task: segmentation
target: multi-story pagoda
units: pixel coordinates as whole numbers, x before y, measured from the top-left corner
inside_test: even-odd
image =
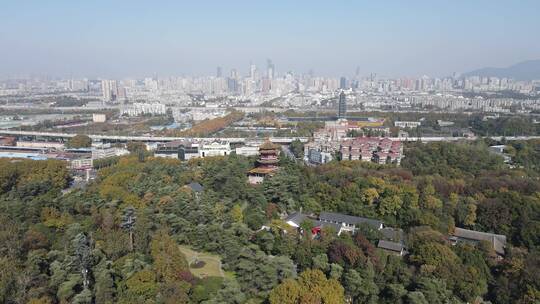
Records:
[[[272,143],[269,141],[265,141],[259,148],[259,158],[257,161],[257,167],[253,169],[248,172],[248,179],[250,184],[258,184],[262,182],[265,177],[273,175],[279,169],[278,164],[279,160],[280,146]]]

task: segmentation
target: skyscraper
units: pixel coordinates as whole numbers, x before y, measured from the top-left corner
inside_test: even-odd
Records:
[[[123,86],[119,86],[117,81],[115,80],[101,80],[101,88],[102,96],[104,101],[116,101],[118,98],[125,99],[127,98],[127,94],[125,89]]]
[[[347,106],[346,105],[346,97],[344,92],[342,91],[339,96],[338,109],[338,119],[345,119],[346,117]]]
[[[232,69],[230,73],[230,77],[233,79],[238,79],[238,74],[236,69]]]
[[[274,65],[270,59],[268,59],[267,62],[267,76],[269,79],[273,79],[274,77],[275,70],[275,66]]]
[[[227,79],[227,86],[229,91],[235,93],[238,91],[238,83],[236,78],[232,78],[232,77]]]
[[[118,96],[118,86],[116,80],[102,80],[101,82],[101,86],[102,96],[105,101],[115,101]]]
[[[111,99],[111,88],[110,81],[108,80],[102,80],[101,83],[101,90],[104,101],[110,101]]]
[[[341,77],[340,80],[340,89],[347,89],[347,79],[345,77]]]
[[[257,71],[256,64],[255,66],[252,62],[250,65],[250,71],[249,76],[251,79],[255,79],[256,75],[256,69]]]
[[[219,65],[217,68],[216,75],[217,78],[221,78],[222,76],[222,69]]]

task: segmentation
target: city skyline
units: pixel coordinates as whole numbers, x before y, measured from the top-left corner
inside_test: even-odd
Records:
[[[0,303],[177,303],[181,304],[422,303],[540,304],[540,39],[540,0],[505,1],[501,0],[355,0],[231,0],[132,0],[54,1],[23,0],[2,2],[0,15]]]
[[[421,76],[441,77],[485,67],[505,67],[521,61],[540,58],[540,42],[532,38],[540,26],[535,14],[540,8],[540,4],[534,1],[514,3],[487,1],[440,3],[425,2],[379,4],[366,2],[354,3],[341,2],[330,4],[319,1],[256,3],[242,1],[227,3],[204,1],[195,3],[161,2],[152,5],[135,1],[76,3],[61,1],[51,3],[31,2],[5,4],[0,15],[0,37],[7,47],[0,49],[1,78],[28,75],[40,75],[86,77],[140,77],[150,75],[215,75],[217,66],[221,67],[224,75],[234,68],[241,76],[249,72],[249,61],[265,70],[267,58],[272,58],[276,73],[282,74],[291,71],[301,74],[313,70],[315,74],[336,77],[354,75],[358,67],[361,75],[377,74],[388,77]]]
[[[187,73],[142,73],[135,75],[108,76],[104,75],[80,74],[69,73],[65,75],[61,74],[41,73],[36,72],[17,75],[4,75],[0,74],[0,81],[19,80],[85,80],[89,81],[112,80],[134,80],[180,78],[188,79],[211,78],[236,79],[248,79],[255,78],[256,80],[285,78],[290,75],[294,78],[303,77],[307,77],[331,79],[337,79],[341,88],[343,81],[360,80],[381,80],[418,79],[424,78],[433,79],[460,79],[473,77],[488,78],[509,79],[517,81],[533,82],[537,82],[540,78],[536,77],[528,79],[517,79],[511,76],[501,76],[494,72],[490,75],[491,70],[501,70],[510,69],[517,66],[522,66],[531,65],[530,69],[535,69],[538,64],[540,64],[540,59],[536,60],[528,60],[505,66],[497,67],[493,66],[485,67],[470,71],[455,71],[449,74],[437,75],[430,75],[427,73],[395,75],[389,75],[381,74],[376,71],[366,71],[363,74],[360,65],[350,71],[330,75],[326,74],[316,73],[314,69],[309,69],[308,71],[284,70],[278,70],[272,59],[267,58],[262,65],[256,64],[251,61],[239,68],[235,67],[225,67],[222,65],[215,66],[213,70],[193,74]]]

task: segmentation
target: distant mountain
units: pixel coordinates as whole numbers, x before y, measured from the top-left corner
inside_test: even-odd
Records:
[[[484,68],[476,70],[463,74],[463,76],[499,77],[500,78],[506,77],[507,78],[512,78],[516,80],[540,80],[540,60],[529,60],[504,68],[496,68],[492,67]]]

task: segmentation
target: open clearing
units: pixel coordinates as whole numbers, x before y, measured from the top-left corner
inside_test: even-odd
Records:
[[[224,274],[221,268],[221,260],[218,255],[202,252],[195,251],[188,246],[184,245],[180,245],[179,247],[181,251],[185,256],[190,266],[190,270],[192,274],[198,277],[202,278],[211,276],[224,277]],[[199,268],[195,268],[191,267],[191,264],[196,261],[201,261],[205,263],[204,267]]]

